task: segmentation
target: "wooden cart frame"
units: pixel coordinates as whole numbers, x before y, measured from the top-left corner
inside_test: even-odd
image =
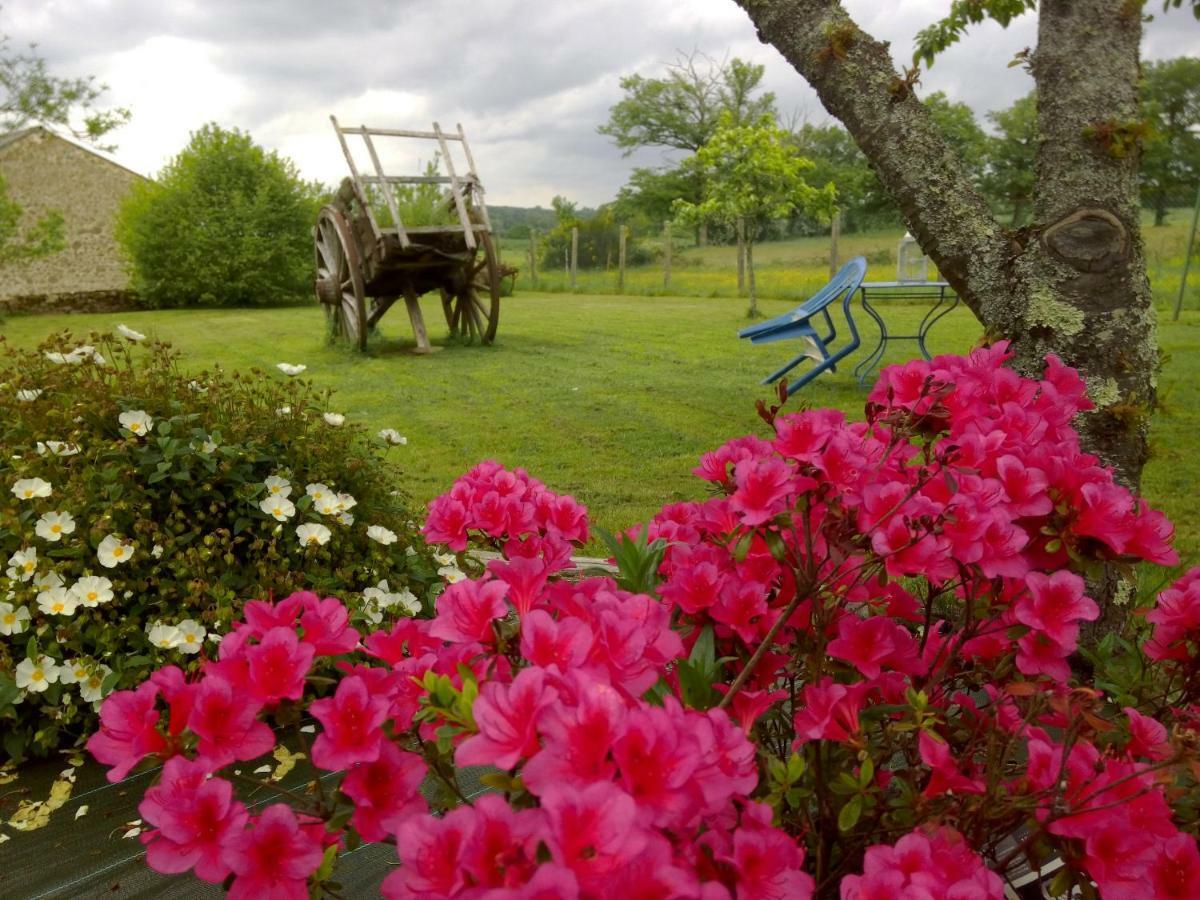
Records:
[[[432,132],[343,126],[330,116],[351,174],[343,180],[332,202],[320,210],[314,231],[316,270],[315,293],[328,315],[333,335],[365,350],[368,334],[392,305],[403,296],[417,343],[416,352],[432,353],[419,302],[420,295],[437,290],[451,335],[486,344],[493,342],[499,319],[501,269],[492,236],[489,217],[472,155],[461,125],[452,133],[444,132],[435,121]],[[384,172],[375,142],[377,138],[434,140],[444,175],[389,175]],[[458,225],[405,225],[396,195],[396,185],[446,184],[448,206],[457,215]],[[346,138],[359,137],[363,142],[374,173],[360,173]],[[460,142],[469,171],[459,176],[450,151],[451,142]],[[392,224],[384,228],[379,222],[380,196]]]

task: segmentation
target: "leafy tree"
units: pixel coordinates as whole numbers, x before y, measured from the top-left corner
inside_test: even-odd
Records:
[[[679,198],[695,203],[701,199],[701,175],[694,163],[693,157],[676,166],[659,168],[635,168],[631,174],[628,183],[620,189],[614,206],[617,217],[626,221],[640,221],[648,227],[654,227],[673,216],[673,204]]]
[[[1162,226],[1172,199],[1186,193],[1188,197],[1200,182],[1200,137],[1195,130],[1200,124],[1200,60],[1187,57],[1177,59],[1148,64],[1144,68],[1142,100],[1151,128],[1151,135],[1141,167],[1143,197],[1155,212],[1155,225]]]
[[[311,289],[312,250],[310,232],[318,203],[318,188],[301,180],[292,162],[256,145],[248,134],[209,123],[193,134],[187,147],[164,168],[157,181],[136,185],[118,215],[117,237],[130,263],[136,289],[154,306],[224,306],[264,304],[302,297]]]
[[[979,183],[983,174],[989,141],[988,137],[978,123],[971,108],[966,103],[951,101],[943,92],[937,91],[925,97],[923,102],[947,142],[956,152],[974,182]]]
[[[95,105],[107,88],[90,77],[66,79],[53,76],[32,45],[26,53],[15,50],[8,35],[0,34],[0,133],[9,133],[34,124],[41,124],[68,131],[76,138],[95,143],[128,120],[130,115],[127,109],[98,110]],[[60,251],[65,245],[63,216],[60,211],[50,210],[30,224],[22,226],[23,208],[10,197],[6,181],[0,177],[0,265],[41,257]]]
[[[1011,211],[1010,223],[1014,226],[1023,225],[1034,197],[1035,181],[1034,169],[1037,149],[1037,103],[1035,93],[1030,93],[1006,109],[988,113],[988,119],[995,125],[997,133],[989,142],[987,153],[988,167],[982,181],[982,188],[995,206]]]
[[[749,316],[758,316],[753,263],[753,243],[758,230],[768,221],[786,217],[797,208],[809,213],[828,216],[834,208],[835,192],[832,183],[819,190],[805,181],[804,172],[814,165],[797,152],[788,132],[776,126],[771,115],[763,115],[755,124],[739,124],[731,113],[724,113],[712,138],[697,152],[696,163],[706,177],[708,190],[699,204],[680,199],[675,208],[683,221],[703,221],[727,224],[744,221],[746,231],[746,257],[750,303]]]
[[[886,190],[845,128],[836,123],[818,126],[806,123],[792,134],[792,140],[801,155],[809,159],[814,165],[804,173],[805,180],[815,188],[832,182],[837,190],[837,203],[843,217],[843,226],[849,231],[859,230],[883,223],[891,224],[898,221],[898,213]]]
[[[765,68],[736,58],[719,63],[697,52],[680,56],[668,67],[664,78],[649,78],[636,74],[621,78],[620,85],[626,96],[610,110],[609,122],[599,127],[598,132],[609,136],[628,154],[641,147],[656,146],[696,152],[713,136],[722,113],[729,113],[737,124],[755,123],[765,114],[774,114],[774,95],[768,92],[756,97]]]

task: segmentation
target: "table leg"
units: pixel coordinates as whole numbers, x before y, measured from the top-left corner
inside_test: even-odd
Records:
[[[959,304],[959,298],[956,293],[952,294],[950,304],[941,309],[946,302],[946,290],[943,286],[939,292],[937,303],[927,312],[921,321],[918,331],[917,340],[920,351],[927,361],[932,358],[927,349],[925,341],[928,334],[934,324],[954,309]]]
[[[883,319],[869,302],[867,290],[860,288],[862,299],[862,308],[876,323],[880,331],[880,339],[878,345],[855,367],[854,372],[855,377],[861,387],[865,385],[867,375],[882,358],[889,338],[886,325]]]

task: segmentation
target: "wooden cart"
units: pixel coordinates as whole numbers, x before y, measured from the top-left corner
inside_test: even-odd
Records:
[[[314,231],[316,266],[315,293],[328,315],[332,334],[364,350],[368,334],[397,299],[404,297],[417,344],[416,352],[432,353],[418,298],[425,293],[439,291],[446,321],[453,335],[485,344],[493,342],[499,319],[501,269],[494,245],[483,192],[461,124],[455,133],[446,133],[434,122],[432,132],[341,126],[330,116],[351,173],[342,182],[332,202],[320,210]],[[415,138],[435,141],[443,175],[385,175],[373,138]],[[405,226],[396,194],[396,185],[446,184],[446,201],[459,224]],[[375,174],[360,174],[346,137],[360,135]],[[469,171],[457,175],[449,148],[452,141],[460,141]],[[390,219],[391,226],[381,227],[380,218]]]

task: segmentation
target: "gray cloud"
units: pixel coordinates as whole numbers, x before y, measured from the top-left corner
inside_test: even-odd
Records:
[[[776,93],[781,111],[820,121],[827,118],[814,93],[772,47],[760,44],[746,15],[730,0],[615,0],[546,4],[525,0],[281,0],[160,2],[139,0],[61,4],[35,0],[9,0],[0,13],[0,27],[18,44],[35,41],[57,74],[95,74],[112,86],[111,103],[131,106],[135,121],[115,136],[123,162],[153,172],[184,145],[188,132],[209,119],[246,129],[266,145],[291,155],[306,176],[334,183],[345,167],[328,123],[328,113],[375,125],[424,126],[436,118],[444,125],[464,123],[492,202],[547,205],[556,192],[592,205],[612,198],[633,165],[657,165],[664,155],[654,149],[626,158],[596,129],[620,97],[619,77],[636,71],[654,75],[681,50],[740,56],[766,65],[765,86]],[[982,24],[923,75],[922,91],[942,90],[980,114],[1009,105],[1033,87],[1023,70],[1005,66],[1017,51],[1036,42],[1036,20],[1027,14],[1007,29]],[[946,10],[944,0],[845,0],[860,26],[890,44],[898,65],[908,63],[914,34]],[[1200,53],[1200,31],[1185,11],[1159,16],[1145,28],[1144,56],[1153,59]]]

